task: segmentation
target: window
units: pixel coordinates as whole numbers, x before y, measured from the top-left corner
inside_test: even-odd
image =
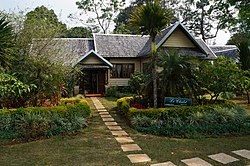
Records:
[[[134,66],[136,65],[132,64],[113,64],[113,67],[111,73],[111,78],[130,78],[130,76],[134,71]]]

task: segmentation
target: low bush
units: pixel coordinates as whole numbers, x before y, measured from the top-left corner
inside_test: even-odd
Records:
[[[65,105],[49,107],[34,107],[11,109],[4,109],[0,110],[0,138],[21,138],[26,140],[35,139],[38,137],[44,136],[48,137],[53,135],[57,135],[63,133],[73,133],[88,125],[86,119],[90,114],[90,108],[86,101],[81,100],[80,102],[74,105]]]
[[[60,99],[60,103],[64,105],[67,104],[75,104],[82,103],[87,104],[87,101],[81,98],[74,97],[72,98],[64,98]]]
[[[177,137],[185,137],[208,136],[213,136],[229,134],[235,134],[250,133],[250,119],[246,112],[243,108],[239,107],[231,103],[229,104],[212,105],[200,106],[178,107],[174,107],[154,109],[142,109],[130,108],[128,112],[128,118],[132,126],[139,131],[141,131],[154,134],[158,134]]]
[[[108,87],[105,94],[106,97],[111,97],[120,98],[130,96],[135,94],[131,93],[130,87],[126,86],[110,86],[112,87]]]
[[[124,115],[128,115],[127,114],[129,110],[131,101],[133,98],[134,97],[124,97],[117,100],[117,108],[120,114]]]

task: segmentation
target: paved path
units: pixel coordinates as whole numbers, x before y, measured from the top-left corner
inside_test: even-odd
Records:
[[[146,154],[140,153],[142,149],[139,145],[135,144],[134,141],[129,135],[126,131],[124,131],[109,113],[99,100],[95,97],[90,97],[93,102],[99,114],[104,122],[104,123],[111,132],[112,135],[114,136],[118,143],[120,143],[121,149],[125,152],[133,152],[132,154],[128,154],[127,156],[132,163],[138,163],[151,162],[151,158]],[[228,154],[222,153],[208,155],[209,158],[219,163],[224,165],[238,161],[239,161],[240,158],[245,158],[250,160],[250,150],[243,149],[241,150],[232,151],[232,153],[240,157],[236,158]],[[213,165],[204,160],[198,157],[194,157],[194,158],[185,159],[180,161],[182,162],[188,166],[211,166]],[[175,164],[170,161],[168,161],[161,163],[151,164],[151,166],[176,166]]]

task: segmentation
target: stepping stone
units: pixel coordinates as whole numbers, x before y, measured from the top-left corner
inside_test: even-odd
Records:
[[[105,122],[105,125],[109,126],[113,126],[117,125],[117,122]]]
[[[121,147],[124,152],[131,151],[136,151],[143,150],[136,144],[123,144],[125,145],[121,145]]]
[[[240,156],[245,158],[250,159],[250,151],[248,150],[243,149],[243,150],[232,151],[232,153],[234,153]]]
[[[99,106],[97,106],[95,107],[99,110],[106,110],[106,108],[102,106],[97,107]]]
[[[121,130],[123,129],[119,126],[107,126],[109,130]]]
[[[148,154],[129,154],[131,155],[127,155],[127,156],[131,162],[132,163],[148,162],[152,161],[151,160],[147,155]]]
[[[123,131],[111,131],[112,135],[120,136],[124,135],[128,135],[125,131],[121,130]]]
[[[99,112],[100,115],[109,115],[109,112],[105,111],[107,112]]]
[[[112,118],[103,118],[101,119],[105,122],[110,121],[114,121],[114,119]]]
[[[181,160],[182,162],[189,166],[213,166],[207,162],[206,161],[201,159],[201,158],[196,157],[194,158]]]
[[[107,110],[105,109],[97,109],[98,112],[107,112]]]
[[[240,160],[224,153],[217,153],[219,154],[209,155],[208,157],[214,160],[223,164],[226,164]]]
[[[134,142],[132,138],[130,137],[115,137],[116,140],[120,143],[129,143]]]
[[[110,115],[99,115],[103,118],[112,118],[112,116]]]
[[[167,162],[155,164],[149,165],[152,166],[176,166],[176,165],[169,161],[170,162]]]

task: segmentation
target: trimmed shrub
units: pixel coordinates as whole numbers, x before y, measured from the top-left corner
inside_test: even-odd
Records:
[[[229,104],[212,105],[200,106],[178,107],[174,107],[154,109],[142,109],[130,108],[128,113],[128,117],[130,121],[132,126],[139,131],[147,132],[147,133],[164,135],[178,137],[185,137],[208,136],[215,136],[229,134],[241,134],[250,132],[250,118],[244,109],[231,103]]]
[[[69,104],[75,104],[82,103],[87,104],[87,101],[81,98],[78,98],[75,97],[71,98],[64,98],[60,99],[61,104],[65,105],[66,103],[66,105]]]
[[[38,137],[45,136],[47,137],[63,133],[74,133],[82,128],[87,126],[86,118],[90,115],[91,111],[86,101],[82,100],[78,104],[72,105],[65,105],[49,107],[31,107],[25,108],[11,109],[7,110],[7,109],[0,110],[0,138],[22,138],[26,140],[34,139]]]
[[[122,115],[127,115],[128,112],[130,107],[130,103],[133,98],[134,97],[124,97],[117,100],[117,106],[119,113],[124,114]]]

